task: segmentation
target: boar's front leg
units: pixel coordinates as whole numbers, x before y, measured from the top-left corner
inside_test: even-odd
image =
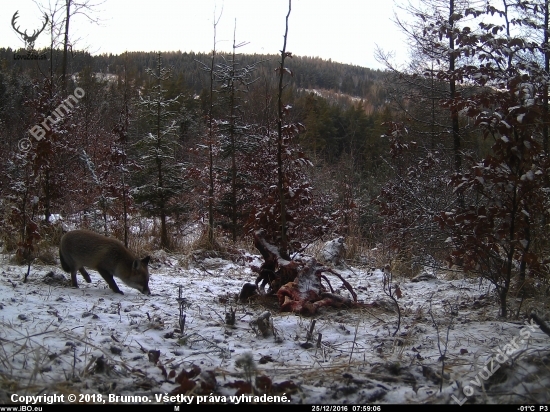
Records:
[[[118,287],[115,281],[114,280],[113,276],[109,271],[102,269],[97,268],[97,270],[107,283],[109,286],[115,293],[124,294]]]

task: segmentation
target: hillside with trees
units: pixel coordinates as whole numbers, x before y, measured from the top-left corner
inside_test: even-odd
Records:
[[[137,193],[135,189],[141,185],[139,157],[143,132],[147,134],[147,121],[141,109],[143,99],[156,88],[163,87],[163,99],[170,100],[173,125],[172,134],[175,147],[171,150],[178,155],[173,166],[182,173],[180,185],[189,184],[200,194],[203,183],[200,177],[205,165],[199,162],[204,153],[199,150],[209,129],[209,72],[203,68],[208,65],[211,55],[190,53],[126,53],[120,56],[108,55],[93,56],[77,52],[71,55],[68,61],[71,72],[68,89],[80,87],[87,93],[78,108],[70,114],[72,123],[83,129],[73,131],[72,148],[63,147],[73,153],[63,167],[70,165],[81,171],[73,175],[75,185],[80,186],[84,193],[104,192],[105,188],[89,172],[90,167],[100,168],[106,154],[101,148],[112,152],[114,141],[123,144],[121,161],[128,162],[136,167],[126,178],[128,194]],[[333,165],[345,163],[357,184],[365,179],[373,181],[371,172],[380,170],[382,156],[386,154],[387,143],[380,140],[382,116],[388,116],[383,83],[385,73],[364,68],[328,62],[317,58],[288,58],[288,67],[292,72],[284,91],[284,98],[293,108],[291,116],[305,127],[304,132],[294,138],[318,169],[334,183],[347,178],[330,171]],[[273,126],[276,107],[274,103],[276,56],[236,54],[234,65],[237,71],[253,68],[236,91],[238,103],[232,115],[230,103],[222,90],[235,80],[222,73],[233,56],[218,54],[214,63],[213,114],[217,123],[234,117],[240,123],[238,134],[244,145],[257,145],[259,134]],[[13,122],[11,107],[20,107],[22,111],[29,111],[29,102],[41,89],[49,85],[60,75],[52,70],[49,77],[37,76],[62,63],[62,51],[54,51],[52,61],[23,64],[12,59],[13,50],[3,48],[0,53],[2,65],[4,130],[3,151],[19,156],[17,143],[34,122],[39,124],[40,114],[30,112],[25,123]],[[64,210],[55,210],[56,214],[93,213],[94,203],[88,200],[79,208],[69,208],[65,197],[55,199],[42,189],[41,196],[48,205],[53,201]],[[163,70],[170,70],[170,75],[163,79],[162,84],[155,84],[148,73],[158,67],[160,57]],[[335,214],[340,198],[349,197],[350,193],[333,193],[326,207],[329,214]],[[50,90],[46,94],[51,96],[47,104],[51,111],[62,103],[61,93]],[[180,222],[200,218],[204,212],[197,202]],[[224,195],[222,190],[216,208],[220,213],[216,220],[224,227]],[[249,191],[259,185],[253,182],[260,176],[248,176],[239,183]],[[227,131],[221,126],[216,132],[218,149],[225,152],[223,140]],[[111,198],[111,212],[120,199],[116,194],[97,195]],[[81,124],[81,116],[86,119],[98,118],[93,125]],[[11,82],[20,83],[17,93],[9,93]],[[135,195],[130,195],[127,207],[136,207]],[[84,189],[81,183],[86,174],[91,187]],[[173,198],[174,202],[183,205],[191,203],[187,200]],[[226,159],[221,156],[215,168],[222,168]],[[96,154],[88,152],[91,140]],[[242,210],[238,213],[245,219],[249,212]],[[81,152],[86,152],[87,160],[83,161]],[[183,179],[184,173],[190,173],[192,177]],[[123,166],[111,164],[110,168],[119,168]],[[60,131],[59,135],[68,134],[67,130]],[[243,162],[250,162],[243,153]],[[370,190],[368,196],[374,196],[374,191]],[[311,167],[303,172],[312,173]],[[258,148],[248,147],[249,152]]]

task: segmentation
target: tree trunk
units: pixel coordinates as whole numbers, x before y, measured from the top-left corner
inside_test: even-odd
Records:
[[[461,139],[460,134],[458,110],[453,106],[451,109],[451,124],[453,139],[453,146],[455,170],[456,173],[460,173],[461,169],[461,155],[460,151],[461,147]],[[449,22],[451,29],[449,35],[449,47],[450,51],[449,58],[449,70],[452,75],[455,70],[455,64],[456,58],[454,54],[455,45],[453,32],[454,24],[452,16],[454,15],[454,0],[450,0],[449,6],[450,4]],[[450,96],[451,101],[457,97],[456,89],[456,81],[452,77],[449,84]],[[461,191],[457,191],[458,201],[458,205],[460,208],[464,208],[464,196]]]
[[[544,151],[547,155],[549,152],[549,127],[548,123],[549,107],[549,100],[548,95],[549,91],[548,87],[548,83],[544,83],[543,90],[543,145]],[[548,50],[549,44],[549,17],[550,13],[549,6],[549,2],[550,1],[546,0],[544,10],[544,56],[545,72],[548,73],[550,72],[550,51]]]
[[[500,316],[504,318],[507,318],[507,302],[508,286],[502,288],[499,295],[501,308],[500,311]]]
[[[524,234],[524,238],[527,242],[527,246],[524,248],[520,263],[520,268],[519,275],[521,280],[523,281],[525,280],[527,264],[526,259],[526,254],[528,253],[531,242],[530,224],[529,219],[526,215],[524,218],[525,225]]]
[[[63,47],[62,75],[62,86],[64,94],[66,94],[67,88],[67,76],[68,54],[68,37],[69,33],[70,13],[70,8],[72,0],[66,0],[66,10],[65,29]]]
[[[124,239],[124,243],[125,247],[128,247],[128,215],[127,204],[128,200],[127,196],[126,189],[124,174],[124,163],[123,161],[122,174],[123,196],[123,211]]]
[[[286,18],[286,27],[284,37],[284,43],[281,52],[281,60],[279,69],[278,102],[277,138],[277,163],[278,185],[280,206],[281,248],[281,253],[286,256],[288,247],[286,233],[286,211],[284,185],[283,160],[282,161],[283,145],[283,133],[282,129],[283,125],[283,116],[282,95],[284,87],[283,84],[283,80],[285,69],[284,64],[286,57],[286,48],[288,29],[288,20],[291,10],[291,0],[289,0],[289,6]]]
[[[164,211],[161,211],[160,217],[161,221],[161,249],[169,249],[170,245],[168,244],[170,243],[168,237],[166,222],[166,215]]]
[[[51,198],[50,185],[49,170],[46,170],[44,174],[44,216],[45,214],[44,220],[46,224],[48,224],[50,220],[51,214]]]
[[[235,71],[235,57],[236,41],[235,37],[236,27],[236,22],[235,24],[233,46],[231,81],[230,104],[230,129],[231,151],[231,201],[232,239],[234,244],[237,239],[237,191],[236,184],[237,186],[236,178],[237,174],[236,159],[235,113],[235,85],[234,81]]]
[[[108,236],[108,224],[107,211],[107,207],[103,208],[102,214],[104,227],[104,235],[107,236]]]
[[[451,110],[452,131],[453,137],[453,145],[455,169],[456,172],[460,172],[461,168],[461,156],[460,152],[461,144],[458,114],[458,112],[454,107]],[[451,52],[449,56],[449,70],[451,74],[454,72],[456,59],[453,53],[455,47],[454,40],[454,36],[452,32],[454,25],[453,21],[451,17],[454,13],[454,0],[450,0],[450,17],[449,22],[451,26],[451,31],[449,35],[449,48]],[[450,93],[450,99],[456,99],[456,81],[452,78],[449,83]]]
[[[216,27],[218,22],[214,14],[214,39],[210,70],[210,103],[208,117],[208,130],[209,128],[208,137],[209,159],[209,179],[208,202],[208,242],[211,248],[214,246],[214,179],[213,164],[214,160],[213,151],[213,141],[214,137],[213,128],[214,125],[213,120],[213,110],[214,102],[213,104],[214,88],[214,67],[216,52]]]

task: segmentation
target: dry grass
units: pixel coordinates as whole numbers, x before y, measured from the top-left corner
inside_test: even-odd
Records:
[[[40,239],[34,245],[34,250],[32,254],[32,258],[37,260],[39,263],[55,265],[57,261],[58,249],[61,238],[63,234],[62,225],[59,223],[47,224],[40,222],[39,227]],[[0,237],[4,252],[13,254],[9,262],[16,264],[27,264],[26,260],[16,254],[19,245],[20,239],[15,233],[5,230],[0,233]]]
[[[361,264],[363,260],[369,256],[371,248],[367,245],[362,237],[358,234],[353,234],[345,238],[346,252],[345,259],[352,262]]]
[[[68,346],[60,352],[52,352],[50,348],[39,342],[47,337],[60,338],[73,342],[81,342],[85,348],[83,358],[79,356],[79,362],[83,360],[83,365],[89,365],[94,358],[91,354],[91,350],[103,350],[87,341],[86,337],[61,328],[48,326],[42,332],[30,333],[24,329],[15,327],[10,324],[2,322],[2,348],[0,352],[0,402],[5,403],[2,399],[2,393],[16,393],[20,395],[33,394],[41,392],[70,393],[80,393],[72,387],[71,392],[64,392],[69,387],[64,383],[73,382],[79,382],[86,374],[86,368],[77,367],[72,346]],[[45,387],[44,374],[51,370],[52,365],[62,365],[65,372],[65,382],[52,382]],[[104,356],[110,356],[106,352]]]
[[[415,263],[413,259],[409,256],[397,256],[391,263],[391,269],[394,274],[410,279],[414,277],[419,274],[422,268],[421,266]]]
[[[3,231],[0,235],[0,244],[5,253],[14,253],[16,250],[18,246],[18,240],[16,236],[11,233],[9,233],[5,231]]]
[[[315,257],[316,260],[321,262],[323,261],[322,252],[324,245],[327,242],[319,240],[308,245],[304,251],[304,253]]]
[[[223,252],[227,249],[225,247],[219,240],[221,237],[219,232],[215,230],[213,234],[213,238],[211,242],[209,238],[209,232],[208,227],[206,224],[202,229],[199,237],[191,244],[191,248],[193,251],[200,250]]]
[[[37,245],[36,258],[40,263],[48,265],[56,265],[58,258],[58,246],[53,246],[48,242],[41,242]]]

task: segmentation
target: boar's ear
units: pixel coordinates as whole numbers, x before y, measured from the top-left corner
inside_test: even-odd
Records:
[[[139,268],[139,260],[134,260],[132,266],[133,269],[136,270]]]
[[[150,256],[148,256],[142,259],[142,263],[146,265],[147,266],[150,260]]]

